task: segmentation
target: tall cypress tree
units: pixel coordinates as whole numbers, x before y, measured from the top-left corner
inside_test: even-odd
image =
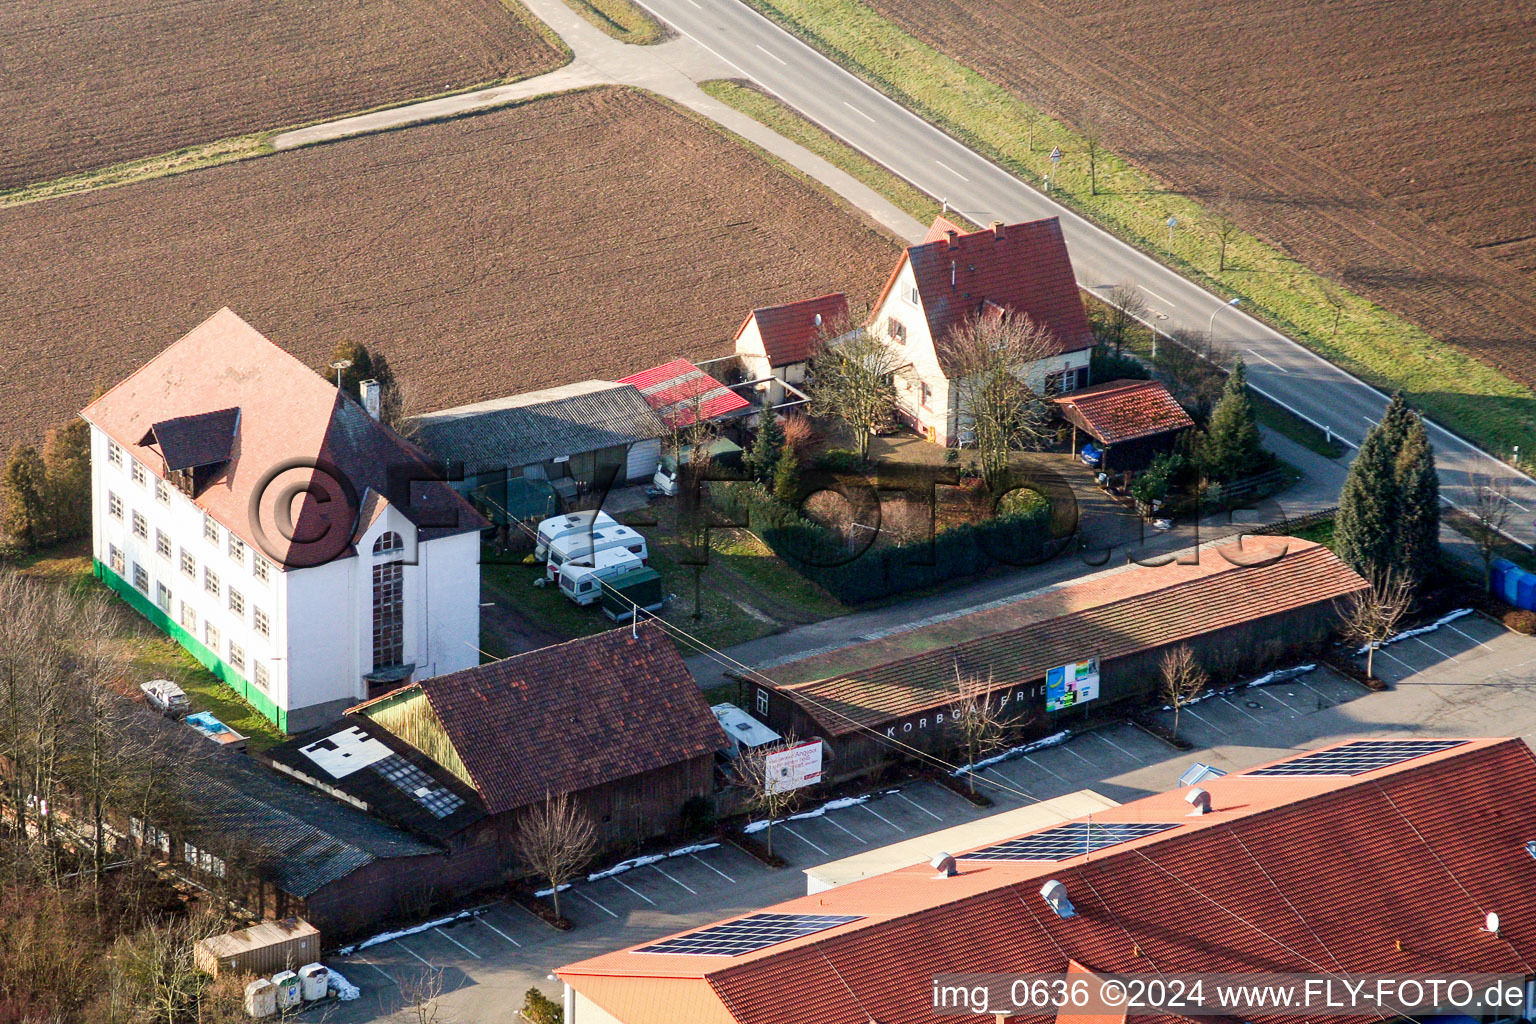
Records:
[[[1256,469],[1262,456],[1260,437],[1252,401],[1247,389],[1245,364],[1239,358],[1226,380],[1221,397],[1214,409],[1200,447],[1200,460],[1206,477],[1225,482],[1238,479]]]
[[[1440,513],[1438,476],[1434,463],[1433,453],[1422,418],[1410,411],[1404,426],[1404,436],[1395,461],[1394,478],[1397,495],[1394,563],[1418,586],[1432,577],[1438,563]]]
[[[47,540],[46,476],[42,459],[34,446],[22,443],[13,447],[0,478],[0,533],[12,543],[31,549]]]
[[[1368,578],[1394,564],[1394,520],[1396,515],[1395,456],[1388,422],[1385,418],[1367,433],[1351,466],[1341,491],[1335,523],[1336,548],[1340,557],[1355,570]]]
[[[783,433],[769,404],[765,401],[761,409],[758,429],[753,446],[746,458],[752,473],[761,481],[772,486],[783,443]]]

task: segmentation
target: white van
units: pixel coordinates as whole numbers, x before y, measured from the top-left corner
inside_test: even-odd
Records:
[[[559,575],[559,588],[566,597],[579,605],[589,605],[600,601],[603,590],[601,582],[643,567],[642,559],[623,547],[598,552],[583,561],[591,564],[580,565],[570,560],[562,566]]]
[[[547,558],[550,543],[558,539],[618,524],[610,515],[599,510],[586,510],[550,517],[540,521],[537,531],[537,540],[534,557],[542,562]]]
[[[545,577],[552,582],[558,578],[561,565],[572,560],[582,564],[591,564],[591,556],[595,553],[622,547],[638,556],[644,564],[648,564],[648,548],[645,537],[626,525],[612,525],[597,528],[589,532],[583,531],[554,540],[549,546]]]

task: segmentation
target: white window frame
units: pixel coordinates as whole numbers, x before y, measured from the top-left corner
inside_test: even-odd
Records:
[[[180,571],[188,578],[195,581],[197,578],[197,562],[195,556],[185,548],[180,548]]]
[[[111,517],[120,521],[123,519],[123,504],[121,498],[115,492],[109,491],[107,504],[108,512]]]
[[[144,466],[137,459],[133,459],[131,464],[130,471],[131,478],[135,484],[143,486],[147,483],[147,474]]]
[[[169,535],[162,530],[156,528],[155,535],[156,552],[158,556],[169,560],[173,550]]]
[[[244,595],[237,589],[232,586],[227,589],[227,603],[229,611],[237,616],[243,621],[245,612],[245,602]]]
[[[132,584],[135,588],[147,596],[149,591],[149,585],[150,579],[148,571],[142,564],[134,561]],[[140,582],[141,575],[143,579],[142,585]]]
[[[108,439],[107,446],[107,459],[110,464],[118,466],[122,465],[123,449],[114,441]]]
[[[203,538],[218,548],[220,539],[218,523],[212,516],[205,512],[203,518]]]
[[[221,582],[217,572],[206,566],[203,571],[203,587],[206,592],[218,597],[221,593]]]
[[[147,542],[149,538],[149,528],[147,519],[138,511],[134,509],[131,513],[131,531],[134,536]]]

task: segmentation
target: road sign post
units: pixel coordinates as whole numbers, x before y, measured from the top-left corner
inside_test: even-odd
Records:
[[[1171,253],[1173,243],[1174,231],[1178,223],[1176,217],[1170,216],[1166,222],[1169,233],[1168,247]]]

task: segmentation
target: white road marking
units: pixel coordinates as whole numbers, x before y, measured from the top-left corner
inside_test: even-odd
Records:
[[[1091,766],[1098,767],[1095,763],[1074,750],[1071,749],[1069,745],[1064,745],[1060,748],[1068,753],[1072,754]]]
[[[1365,421],[1375,427],[1377,421],[1368,416],[1361,416]]]
[[[477,959],[483,959],[481,956],[445,932],[440,928],[434,928],[433,930],[452,943],[462,949],[467,953]]]
[[[391,983],[399,987],[397,981],[384,969],[360,956],[354,956],[349,959],[351,959],[364,964],[370,967],[382,975]]]
[[[620,916],[579,889],[572,888],[572,892],[591,903],[610,916],[617,919]]]
[[[872,123],[877,123],[875,118],[844,100],[842,104],[852,110]]]
[[[782,65],[784,66],[788,66],[788,62],[779,57],[760,45],[754,44],[759,50]]]
[[[870,813],[878,819],[886,823],[899,832],[906,831],[889,819],[870,808],[867,803],[858,805]]]
[[[908,797],[903,793],[897,793],[898,797],[916,808],[936,820],[942,821],[942,818]]]
[[[1260,722],[1260,719],[1243,708],[1223,694],[1220,698],[1240,713],[1256,722]]]
[[[935,160],[936,164],[958,177],[963,181],[970,182],[970,179],[956,170],[943,163],[942,161]]]
[[[1028,761],[1045,771],[1049,774],[1063,781],[1069,781],[1064,777],[1053,771],[1033,758],[1027,755],[1022,755],[1023,759]]]
[[[1205,724],[1219,735],[1226,736],[1230,739],[1230,734],[1216,726],[1209,720],[1200,715],[1191,708],[1185,708],[1186,712],[1193,717]]]
[[[1284,373],[1289,374],[1288,370],[1276,363],[1271,359],[1249,347],[1246,351],[1274,367]]]
[[[1125,754],[1133,760],[1140,764],[1141,759],[1127,750],[1098,732],[1090,733],[1090,735],[1110,745]]]
[[[652,863],[651,867],[666,878],[683,888],[690,893],[697,895],[697,890],[693,889],[656,865]]]
[[[827,851],[813,842],[807,839],[788,826],[783,825],[784,830],[802,842],[816,850],[824,855],[827,855]]]
[[[1422,671],[1392,654],[1384,648],[1377,648],[1376,654],[1384,656],[1408,669],[1411,673],[1415,675]]]
[[[1474,637],[1453,625],[1448,623],[1447,627],[1470,640],[1479,646],[1486,646],[1488,642],[1478,640]]]
[[[401,941],[397,939],[393,941],[395,945],[402,949],[429,968],[434,967],[431,963],[412,950]]]
[[[694,0],[687,0],[690,4],[696,8],[702,10],[702,6]]]
[[[864,845],[868,845],[867,841],[849,829],[827,816],[823,816],[823,820],[854,838],[858,842]]]
[[[735,880],[732,877],[700,858],[695,854],[688,854],[691,858],[697,861],[704,866],[724,878],[730,883],[735,884]]]
[[[1173,307],[1174,305],[1171,301],[1160,295],[1143,285],[1137,285],[1138,288],[1154,298],[1167,305]]]
[[[1448,661],[1454,661],[1459,656],[1447,654],[1421,636],[1413,638],[1436,653]]]
[[[476,919],[480,923],[502,937],[515,946],[521,948],[522,944],[493,925],[482,917]]]
[[[628,885],[616,876],[609,876],[611,880],[615,882],[627,890],[638,896],[652,906],[656,906],[655,902],[645,895],[632,887]]]

